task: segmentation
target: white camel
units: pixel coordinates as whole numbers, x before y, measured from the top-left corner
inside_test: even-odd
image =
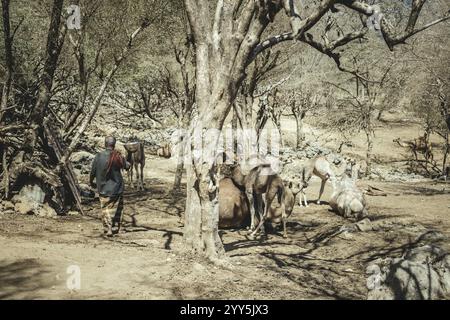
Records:
[[[300,178],[299,187],[300,191],[299,204],[302,208],[302,195],[303,197],[305,207],[308,207],[308,204],[306,196],[305,189],[309,186],[309,182],[313,175],[318,176],[321,180],[321,185],[317,202],[317,204],[320,204],[320,200],[322,196],[326,182],[329,180],[332,182],[336,179],[335,173],[334,173],[328,160],[324,156],[320,156],[306,161],[303,165],[300,174]]]
[[[352,218],[361,219],[368,216],[367,205],[364,195],[360,189],[356,185],[356,178],[350,178],[345,172],[339,181],[334,181],[334,190],[329,202],[332,209],[339,214],[346,218]]]

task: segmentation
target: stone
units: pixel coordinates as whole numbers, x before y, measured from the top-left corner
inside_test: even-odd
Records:
[[[74,152],[70,157],[70,161],[74,163],[85,162],[90,162],[94,159],[94,155],[88,152],[84,151],[77,151],[79,152]]]
[[[56,217],[57,215],[56,211],[46,203],[45,203],[36,211],[36,215],[49,218]]]
[[[17,213],[22,214],[33,214],[36,209],[36,205],[35,207],[31,202],[17,202],[14,208]]]
[[[206,268],[202,265],[196,262],[196,263],[193,264],[193,270],[199,272],[203,273],[204,272],[206,271]]]
[[[388,258],[382,261],[377,261],[371,264],[367,267],[366,272],[369,276],[367,280],[368,295],[368,299],[384,300],[401,299],[417,300],[440,299],[446,299],[450,298],[450,255],[441,248],[434,245],[426,245],[410,249],[401,257],[397,258]]]
[[[359,231],[364,232],[372,231],[374,229],[371,220],[367,218],[364,219],[356,223],[356,227],[357,227]]]
[[[0,204],[0,214],[10,214],[14,213],[14,204],[12,202],[8,201],[1,201]]]
[[[45,196],[45,192],[37,185],[26,185],[20,190],[19,195],[20,200],[18,201],[24,202],[29,201],[41,204],[44,203]]]

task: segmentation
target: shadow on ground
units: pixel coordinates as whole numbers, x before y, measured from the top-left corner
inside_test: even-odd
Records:
[[[44,289],[51,287],[55,284],[49,276],[49,271],[46,266],[44,266],[34,259],[25,259],[23,260],[18,260],[13,262],[6,260],[0,260],[0,299],[33,299],[38,297],[38,291]]]

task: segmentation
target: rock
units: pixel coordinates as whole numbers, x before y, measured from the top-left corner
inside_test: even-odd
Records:
[[[205,267],[202,265],[196,262],[196,263],[193,264],[193,270],[198,272],[202,273],[206,271],[206,267]]]
[[[74,152],[70,157],[70,161],[74,163],[87,162],[91,163],[94,158],[94,155],[88,152],[84,151],[77,151],[79,152]]]
[[[22,214],[33,214],[34,212],[37,208],[33,203],[29,202],[17,202],[14,208],[17,213]]]
[[[407,251],[402,257],[396,258],[390,258],[383,260],[374,262],[367,267],[366,272],[369,276],[367,280],[368,295],[368,299],[384,300],[401,299],[427,300],[430,299],[446,299],[450,298],[450,255],[441,248],[434,245],[424,245],[424,246],[413,248]]]
[[[349,233],[357,231],[355,224],[345,224],[340,227],[338,231],[340,233]]]
[[[77,211],[70,211],[66,214],[70,216],[74,216],[79,215],[79,212]]]
[[[9,214],[14,213],[14,204],[12,202],[8,201],[3,201],[1,202],[0,203],[0,213],[5,214]]]
[[[14,196],[12,200],[14,202],[12,203],[23,202],[30,202],[37,203],[41,204],[44,203],[45,196],[45,192],[37,185],[25,185],[20,191],[18,195]]]
[[[373,226],[371,220],[367,218],[364,219],[356,223],[356,227],[357,227],[359,231],[366,232],[371,231],[373,230]]]
[[[56,211],[46,203],[45,203],[36,211],[36,215],[40,216],[41,217],[46,217],[50,218],[58,216],[57,215]]]
[[[95,156],[95,155],[92,154],[86,151],[77,151],[79,152],[75,152],[71,155],[70,159],[73,165],[74,171],[77,177],[90,172],[92,162]]]
[[[20,214],[35,214],[42,217],[57,217],[57,213],[48,203],[44,203],[45,195],[44,191],[37,185],[27,185],[22,188],[18,195],[16,195],[12,198],[12,202],[14,205],[14,211]]]

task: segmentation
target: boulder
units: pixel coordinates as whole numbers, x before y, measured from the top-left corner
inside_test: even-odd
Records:
[[[37,210],[37,206],[36,204],[29,201],[24,201],[26,202],[17,202],[15,205],[14,209],[17,213],[22,214],[34,214],[35,210]]]
[[[8,201],[1,201],[0,204],[0,213],[5,214],[9,214],[14,213],[14,204],[12,202]]]
[[[364,219],[356,223],[356,227],[357,227],[359,231],[366,232],[371,231],[373,230],[373,226],[371,220],[367,218]]]
[[[79,152],[74,152],[70,157],[70,161],[74,163],[86,162],[90,162],[93,160],[94,156],[94,155],[88,152],[84,151],[77,151]]]
[[[28,202],[41,204],[44,203],[45,197],[45,192],[37,185],[25,185],[20,191],[18,195],[16,195],[12,198],[12,202],[15,204],[19,202]]]
[[[390,258],[375,261],[367,267],[366,272],[369,276],[367,280],[368,295],[368,299],[373,300],[383,300],[402,299],[415,300],[446,299],[450,299],[450,255],[438,246],[432,245],[425,245],[408,250],[402,257],[396,258]]]
[[[35,212],[37,216],[51,218],[56,217],[57,215],[56,211],[46,203],[43,204],[43,205],[38,208]]]
[[[14,211],[20,214],[35,214],[42,217],[56,217],[57,215],[56,211],[47,203],[44,203],[45,195],[44,191],[40,187],[36,185],[28,185],[23,187],[19,193],[12,198],[12,202],[14,205]]]
[[[75,152],[71,155],[70,160],[72,162],[74,169],[76,175],[79,176],[89,173],[91,168],[92,162],[95,156],[94,154],[84,151],[77,151],[79,152]]]

